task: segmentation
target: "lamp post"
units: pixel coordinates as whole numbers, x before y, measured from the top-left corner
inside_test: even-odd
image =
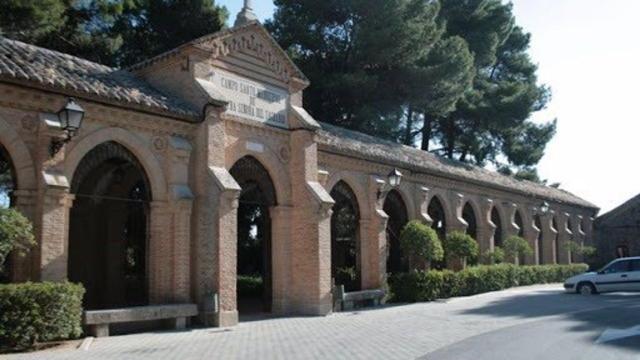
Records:
[[[377,200],[381,199],[384,195],[393,189],[397,188],[400,184],[403,176],[401,172],[396,168],[395,168],[387,175],[387,179],[381,188],[377,191]]]
[[[64,133],[64,138],[60,139],[52,139],[50,146],[50,156],[52,157],[56,155],[65,144],[71,141],[73,137],[75,137],[82,124],[85,114],[85,110],[76,102],[74,98],[69,98],[66,104],[62,109],[58,111],[57,116],[60,128]]]

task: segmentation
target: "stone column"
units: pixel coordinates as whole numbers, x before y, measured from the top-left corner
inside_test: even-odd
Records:
[[[533,255],[525,257],[525,265],[534,265],[539,263],[538,254],[538,245],[537,241],[540,231],[534,224],[534,219],[536,211],[535,207],[527,207],[523,213],[523,235],[525,239],[528,243],[533,251]]]
[[[464,203],[464,195],[460,193],[455,192],[451,192],[449,198],[450,202],[448,208],[450,215],[446,220],[446,233],[448,234],[454,231],[465,232],[468,225],[462,216],[463,209]]]
[[[419,188],[419,207],[418,212],[419,216],[419,220],[429,227],[433,224],[433,219],[429,216],[428,211],[429,202],[430,198],[430,189],[424,186]]]
[[[272,227],[272,267],[273,271],[272,298],[272,312],[276,314],[286,314],[289,304],[288,298],[289,284],[291,280],[290,267],[291,252],[290,245],[291,240],[290,236],[291,216],[292,218],[294,207],[286,205],[281,205],[270,208],[270,212]]]
[[[542,263],[545,264],[555,264],[556,255],[555,250],[556,239],[558,234],[557,230],[553,228],[552,224],[553,218],[555,214],[553,210],[550,210],[546,214],[541,215],[542,237],[543,246]]]
[[[560,212],[557,217],[558,234],[557,235],[557,249],[559,252],[557,258],[560,264],[570,264],[570,252],[567,248],[568,242],[572,240],[572,233],[569,227],[569,219],[570,215],[565,212]]]
[[[67,279],[69,214],[73,202],[74,196],[68,193],[68,187],[46,187],[40,199],[40,208],[38,218],[36,222],[36,237],[40,242],[36,258],[40,272],[39,280],[46,281],[63,281]]]
[[[519,226],[515,222],[515,213],[517,209],[517,204],[510,202],[503,202],[504,214],[504,218],[503,222],[504,222],[502,230],[503,232],[503,241],[510,237],[518,234],[520,230]]]
[[[493,206],[493,200],[489,198],[483,198],[480,203],[480,212],[479,217],[480,221],[477,225],[477,235],[479,246],[479,252],[481,256],[486,253],[494,250],[493,238],[495,233],[496,225],[491,220],[491,213]]]
[[[32,265],[34,262],[34,255],[37,251],[37,248],[33,248],[23,256],[14,253],[12,256],[11,282],[23,282],[32,280],[36,280],[37,270],[35,273]],[[37,193],[33,190],[15,190],[13,194],[15,201],[15,209],[19,211],[35,225],[36,215],[35,216]]]

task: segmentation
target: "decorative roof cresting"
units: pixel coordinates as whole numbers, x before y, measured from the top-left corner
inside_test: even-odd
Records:
[[[258,21],[257,17],[253,11],[252,0],[244,0],[244,6],[238,14],[235,21],[234,25],[235,27],[244,25],[250,22],[254,21]]]

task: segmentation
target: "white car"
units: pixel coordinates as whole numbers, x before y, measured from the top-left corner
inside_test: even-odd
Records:
[[[617,291],[640,291],[640,257],[627,257],[614,260],[596,272],[589,272],[571,277],[565,281],[564,286],[565,290],[570,293],[579,293],[585,295]]]

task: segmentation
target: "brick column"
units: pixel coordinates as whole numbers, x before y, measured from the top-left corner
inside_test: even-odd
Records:
[[[533,207],[527,207],[523,213],[523,235],[525,239],[529,244],[534,253],[530,256],[525,256],[525,264],[530,265],[534,265],[539,263],[538,256],[538,246],[537,241],[540,231],[536,226],[535,228],[534,220],[536,209]]]
[[[291,254],[290,243],[290,233],[291,219],[294,207],[285,205],[281,205],[270,208],[272,239],[272,266],[273,272],[272,276],[273,280],[272,289],[272,312],[276,314],[286,314],[288,306],[288,286],[291,280],[291,275],[289,271]]]
[[[502,231],[503,231],[503,241],[510,237],[514,235],[518,235],[520,229],[516,223],[515,225],[515,213],[517,209],[517,204],[510,202],[504,202],[503,205],[504,211],[504,215]]]
[[[381,288],[385,282],[386,278],[386,226],[388,219],[387,214],[383,211],[384,197],[377,198],[378,191],[381,190],[385,183],[379,176],[370,176],[369,181],[367,194],[369,198],[366,200],[371,207],[370,212],[371,218],[361,220],[360,255],[361,253],[361,275],[362,273],[361,285],[362,289],[374,289]]]
[[[570,222],[574,241],[582,247],[585,246],[585,234],[582,228],[583,217],[581,215],[573,214],[570,218]],[[573,254],[573,262],[581,262],[585,261],[584,256],[580,254]]]
[[[573,234],[569,228],[569,219],[570,215],[564,212],[560,212],[557,217],[558,234],[557,236],[558,250],[559,252],[558,257],[559,263],[564,264],[570,264],[570,252],[567,248],[568,242],[572,240],[572,236]]]
[[[493,238],[495,233],[496,225],[491,220],[491,213],[493,206],[493,200],[489,198],[482,198],[480,205],[480,212],[479,217],[480,221],[476,224],[477,230],[477,240],[479,244],[479,249],[480,255],[484,254],[489,251],[493,251],[494,247],[493,244]]]
[[[544,264],[555,264],[556,255],[555,252],[555,244],[558,232],[552,226],[553,218],[555,214],[553,210],[548,210],[550,211],[546,213],[541,216],[542,236],[543,247],[542,262]]]
[[[41,197],[39,216],[36,222],[36,237],[40,242],[35,260],[37,261],[37,267],[40,272],[39,280],[46,281],[63,281],[67,279],[69,214],[73,202],[74,196],[68,193],[68,188],[60,187],[47,187]]]
[[[430,189],[424,186],[419,188],[419,210],[418,212],[419,216],[419,220],[429,227],[433,224],[433,219],[429,216],[428,211],[429,202],[430,198]]]

